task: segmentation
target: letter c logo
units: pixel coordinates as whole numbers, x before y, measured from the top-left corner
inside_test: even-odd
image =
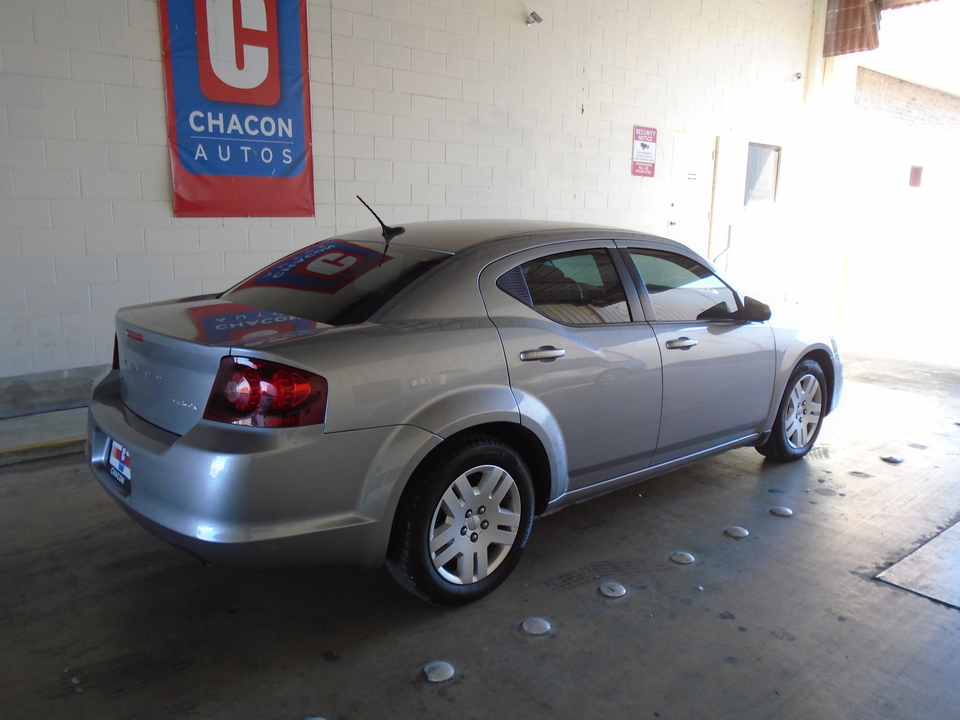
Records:
[[[213,101],[273,106],[280,100],[280,90],[277,0],[197,0],[195,4],[196,12],[200,86],[204,96]]]

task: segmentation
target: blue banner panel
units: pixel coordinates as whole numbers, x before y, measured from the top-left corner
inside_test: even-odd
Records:
[[[306,19],[305,0],[159,0],[168,126],[174,193],[175,216],[312,216],[314,211]]]

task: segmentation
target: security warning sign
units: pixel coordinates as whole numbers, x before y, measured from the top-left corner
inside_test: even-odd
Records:
[[[657,133],[657,129],[639,126],[634,126],[633,144],[632,175],[643,177],[654,177],[655,172]]]

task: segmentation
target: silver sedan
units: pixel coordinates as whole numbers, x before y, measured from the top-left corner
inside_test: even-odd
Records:
[[[535,517],[725,450],[751,444],[773,461],[796,461],[812,449],[824,418],[837,404],[842,383],[841,358],[832,337],[773,326],[768,306],[736,293],[705,260],[676,242],[624,230],[548,222],[463,222],[425,223],[351,233],[311,245],[267,267],[224,293],[124,308],[117,313],[114,366],[94,387],[89,411],[88,452],[91,469],[107,492],[136,520],[164,540],[215,564],[249,568],[334,563],[388,567],[403,587],[434,603],[457,604],[474,601],[497,587],[515,569]]]

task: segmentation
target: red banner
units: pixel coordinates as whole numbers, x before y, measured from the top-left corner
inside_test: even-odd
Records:
[[[302,0],[159,0],[168,129],[174,196],[174,215],[182,217],[311,216],[315,213],[309,91],[306,7]]]

